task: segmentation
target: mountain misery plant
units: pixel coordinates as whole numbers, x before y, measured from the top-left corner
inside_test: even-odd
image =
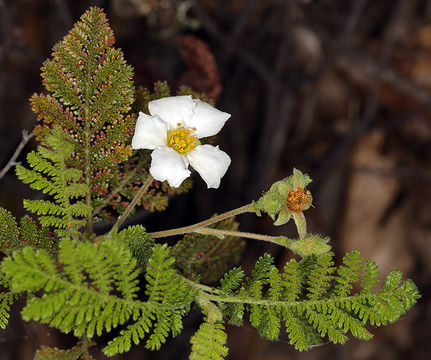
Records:
[[[205,102],[205,97],[184,87],[173,98],[166,83],[156,82],[153,93],[143,88],[133,89],[131,66],[127,65],[120,50],[113,47],[114,38],[102,9],[90,8],[62,41],[55,45],[52,58],[46,61],[42,68],[43,83],[50,94],[34,94],[30,101],[39,121],[34,130],[40,147],[27,155],[27,165],[18,165],[15,170],[19,179],[45,195],[39,200],[24,199],[24,206],[32,215],[26,215],[18,221],[8,210],[0,207],[0,249],[5,256],[0,267],[0,328],[6,328],[11,304],[20,296],[26,302],[21,314],[24,320],[35,320],[77,337],[77,345],[67,351],[43,346],[34,359],[90,359],[95,337],[117,330],[103,347],[104,354],[111,356],[126,352],[141,343],[148,349],[159,350],[169,336],[175,336],[182,332],[184,318],[192,309],[202,312],[203,322],[192,337],[190,360],[222,359],[227,356],[225,323],[240,326],[248,320],[264,339],[277,340],[282,332],[287,332],[291,344],[300,352],[326,341],[344,344],[350,335],[363,340],[373,338],[366,324],[380,326],[394,322],[415,304],[420,294],[411,280],[403,281],[401,272],[394,270],[387,275],[383,286],[378,286],[378,268],[374,261],[362,259],[358,251],[345,254],[341,265],[336,266],[327,238],[308,233],[304,213],[311,205],[312,195],[306,188],[311,179],[295,168],[291,176],[277,182],[256,201],[189,226],[150,233],[141,225],[120,228],[137,205],[150,211],[163,210],[168,206],[168,196],[190,190],[189,163],[197,170],[209,187],[217,188],[230,163],[229,156],[217,148],[201,143],[199,139],[216,134],[230,115],[220,111]],[[298,255],[279,269],[270,255],[264,254],[257,260],[251,275],[232,265],[238,262],[245,243],[243,238],[274,242]],[[278,226],[294,219],[298,232],[298,240],[239,231],[233,216],[246,212],[270,215]],[[106,234],[95,234],[92,224],[103,219],[114,224]],[[172,235],[185,235],[173,247],[155,241]]]

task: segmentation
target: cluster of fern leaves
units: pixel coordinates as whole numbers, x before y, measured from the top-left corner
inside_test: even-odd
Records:
[[[133,345],[143,344],[148,349],[159,350],[169,336],[175,336],[182,332],[184,316],[194,307],[202,312],[204,320],[191,339],[191,360],[223,359],[228,353],[225,323],[241,326],[247,320],[265,339],[276,340],[284,330],[295,348],[302,351],[326,341],[344,344],[350,335],[368,341],[372,336],[365,325],[385,325],[395,321],[414,305],[419,296],[416,286],[409,280],[403,282],[400,271],[390,271],[382,287],[378,286],[378,269],[374,262],[362,259],[356,250],[346,256],[337,268],[325,240],[309,234],[299,240],[290,240],[288,248],[301,256],[286,263],[282,272],[275,266],[273,258],[267,254],[260,258],[248,277],[240,267],[228,269],[238,261],[246,243],[237,236],[238,224],[232,217],[213,225],[216,230],[225,230],[232,235],[221,237],[199,233],[188,233],[172,247],[156,243],[142,225],[130,226],[118,232],[116,228],[107,234],[94,234],[93,223],[103,218],[108,221],[123,212],[147,178],[150,159],[150,151],[132,152],[129,144],[138,111],[148,111],[148,101],[172,95],[167,83],[157,81],[152,92],[142,88],[134,90],[132,82],[133,70],[126,63],[120,50],[113,47],[114,37],[102,9],[90,8],[64,39],[55,46],[52,58],[45,62],[42,69],[43,83],[50,94],[34,94],[30,101],[39,121],[34,131],[40,146],[27,155],[27,165],[17,165],[17,177],[39,193],[37,200],[24,200],[24,207],[30,214],[18,220],[6,209],[0,207],[0,251],[5,255],[0,267],[0,329],[7,326],[11,305],[20,296],[26,301],[21,313],[24,320],[35,320],[76,336],[79,340],[73,348],[66,350],[42,347],[35,356],[36,360],[63,359],[90,359],[94,339],[103,334],[112,334],[109,342],[102,347],[105,354],[111,356],[129,351]],[[137,204],[148,210],[165,210],[169,196],[189,191],[192,182],[187,179],[179,189],[170,188],[167,183],[155,182]],[[177,94],[189,94],[206,101],[205,96],[183,86]],[[205,284],[220,281],[218,288]]]
[[[345,343],[348,339],[345,333],[349,332],[354,336],[363,340],[370,340],[373,336],[364,326],[368,323],[379,326],[394,322],[416,303],[418,295],[415,285],[409,280],[402,282],[402,274],[398,271],[392,271],[387,276],[383,288],[376,291],[378,271],[377,265],[369,259],[364,263],[357,250],[345,255],[342,266],[334,267],[333,254],[329,252],[318,257],[305,258],[299,262],[293,259],[286,263],[282,274],[273,264],[273,259],[267,254],[258,260],[252,274],[243,281],[244,273],[240,268],[234,268],[225,275],[216,294],[207,292],[208,299],[218,302],[225,317],[233,324],[240,325],[243,321],[243,316],[246,309],[250,314],[249,320],[262,337],[272,340],[278,339],[281,329],[283,323],[291,341],[297,350],[306,350],[310,347],[321,343],[323,337],[327,337],[331,343]],[[360,291],[352,292],[353,284],[359,285]]]

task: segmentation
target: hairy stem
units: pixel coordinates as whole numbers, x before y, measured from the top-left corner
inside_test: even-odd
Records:
[[[191,287],[196,290],[201,290],[206,292],[207,293],[219,294],[220,292],[220,290],[195,282],[183,276],[180,277],[183,279],[184,283],[185,282]]]
[[[204,296],[209,300],[216,302],[227,303],[238,303],[254,305],[273,306],[293,307],[301,303],[305,302],[309,305],[317,305],[329,301],[329,299],[311,300],[285,301],[281,300],[259,299],[252,298],[235,295],[231,296],[227,295],[223,295],[221,291],[215,288],[197,283],[189,279],[182,277],[185,282],[195,289],[204,292]],[[370,297],[376,298],[378,294],[355,294],[357,295],[346,296],[341,298],[337,298],[337,301],[348,301],[354,297],[367,299]]]
[[[241,207],[221,214],[193,225],[167,230],[155,232],[148,234],[153,238],[158,238],[171,236],[193,232],[210,225],[226,219],[240,214],[250,212],[255,212],[252,210],[251,203]]]
[[[128,206],[125,211],[119,218],[111,230],[111,232],[114,231],[118,230],[122,224],[126,219],[137,203],[140,199],[147,191],[149,187],[152,183],[154,179],[150,174],[149,174],[146,180],[132,201]]]
[[[253,233],[248,232],[234,231],[218,229],[210,228],[202,228],[195,231],[196,232],[203,234],[213,235],[232,236],[246,238],[259,240],[271,242],[280,245],[280,239],[286,239],[288,238],[277,236],[272,236]]]

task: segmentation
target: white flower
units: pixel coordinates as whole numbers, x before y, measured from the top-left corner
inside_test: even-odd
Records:
[[[189,164],[197,171],[204,180],[209,188],[218,188],[220,184],[220,179],[224,176],[231,161],[230,157],[217,146],[201,145],[199,139],[217,134],[231,115],[218,110],[206,103],[188,96],[174,96],[151,101],[148,105],[151,116],[140,111],[137,121],[132,143],[132,149],[153,149],[150,173],[156,180],[163,181],[167,180],[171,187],[179,187],[184,180],[191,174],[188,168]]]

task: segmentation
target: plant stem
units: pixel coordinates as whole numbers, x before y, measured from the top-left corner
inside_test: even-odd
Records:
[[[81,340],[82,358],[83,359],[90,359],[90,355],[89,350],[90,345],[89,340],[85,332],[82,336]]]
[[[33,137],[33,133],[28,133],[27,130],[23,130],[22,133],[22,140],[18,146],[14,153],[6,165],[0,172],[0,180],[4,176],[11,167],[17,164],[16,160],[26,144]]]
[[[241,207],[221,214],[193,225],[162,231],[154,232],[149,234],[151,238],[156,238],[165,237],[193,232],[207,226],[218,222],[231,217],[237,215],[248,212],[254,212],[251,208],[251,203]]]
[[[207,292],[205,293],[210,293],[217,294],[221,292],[217,289],[213,288],[212,287],[197,283],[183,276],[180,277],[188,284],[188,285],[197,290],[201,290]]]
[[[140,199],[147,191],[149,187],[152,183],[154,179],[150,173],[142,186],[131,202],[128,206],[125,211],[119,218],[111,230],[111,232],[115,230],[118,230],[122,224],[126,219],[137,203]]]
[[[276,236],[272,236],[259,234],[247,232],[235,231],[226,230],[210,228],[202,228],[195,231],[202,234],[214,235],[231,236],[253,239],[260,240],[274,243],[280,245],[280,238],[287,239],[284,237]]]

